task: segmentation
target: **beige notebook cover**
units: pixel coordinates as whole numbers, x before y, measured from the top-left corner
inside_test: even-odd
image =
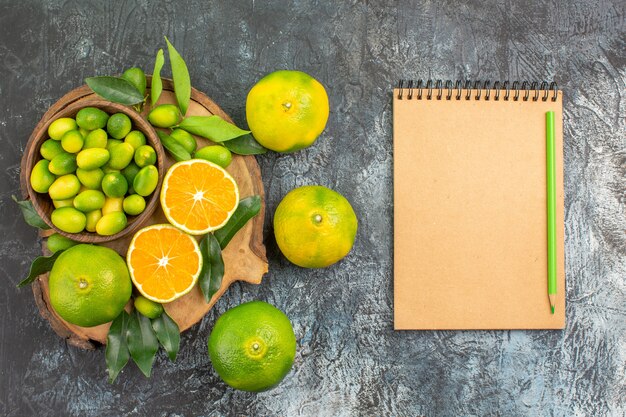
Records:
[[[393,105],[394,185],[394,329],[557,329],[565,327],[565,304],[562,95],[551,91],[547,100],[543,102],[544,91],[535,102],[533,90],[528,101],[523,101],[524,91],[515,102],[513,91],[506,102],[501,92],[499,100],[494,100],[494,90],[490,90],[490,100],[485,100],[486,90],[476,99],[477,90],[470,90],[471,100],[464,100],[468,90],[461,90],[461,100],[456,100],[456,89],[448,101],[446,88],[438,101],[435,89],[429,101],[425,89],[420,100],[415,90],[410,100],[407,88],[403,90],[403,99],[398,99],[399,89],[394,89]],[[546,156],[545,112],[555,111],[556,131],[557,246],[558,292],[555,315],[551,315],[547,289]]]

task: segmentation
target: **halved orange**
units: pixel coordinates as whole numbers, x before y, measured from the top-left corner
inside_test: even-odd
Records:
[[[143,296],[151,300],[161,303],[171,302],[189,292],[196,284],[202,268],[203,261],[197,241],[191,236],[168,224],[161,224],[146,227],[138,231],[134,236],[130,244],[127,255],[127,262],[132,281]]]
[[[171,224],[192,235],[200,235],[216,230],[225,225],[236,209],[239,201],[239,192],[236,182],[223,168],[209,161],[197,159],[175,163],[165,175],[160,197],[161,204],[165,215]]]

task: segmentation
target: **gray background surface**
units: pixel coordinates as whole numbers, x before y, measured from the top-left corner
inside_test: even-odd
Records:
[[[626,108],[625,7],[622,1],[469,2],[435,1],[415,3],[382,1],[177,1],[1,1],[0,6],[0,257],[0,416],[116,416],[269,415],[586,416],[623,416],[626,412],[626,295]],[[151,379],[145,379],[133,364],[127,367],[114,385],[107,384],[103,350],[83,351],[67,346],[38,314],[30,290],[14,288],[40,250],[36,232],[25,224],[9,196],[18,193],[19,161],[31,130],[49,106],[88,76],[116,74],[136,64],[151,72],[156,48],[163,47],[166,34],[187,60],[193,85],[217,101],[240,125],[245,126],[245,98],[250,87],[266,73],[279,69],[299,69],[314,75],[327,87],[332,108],[327,129],[312,148],[289,155],[270,154],[259,157],[267,198],[265,238],[271,270],[260,286],[235,284],[201,323],[183,335],[180,356],[174,365],[160,352]],[[392,328],[392,114],[390,89],[400,77],[507,80],[556,80],[564,91],[567,300],[567,328],[563,331],[394,332]],[[279,388],[256,395],[226,388],[212,369],[206,352],[206,339],[217,316],[227,309],[250,299],[266,300],[288,313],[299,341],[295,366]],[[271,229],[272,214],[281,198],[293,187],[320,183],[343,193],[352,203],[361,221],[356,244],[348,258],[325,270],[304,270],[289,264],[278,252]]]

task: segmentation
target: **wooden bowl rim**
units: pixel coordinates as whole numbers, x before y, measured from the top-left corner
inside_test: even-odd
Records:
[[[73,240],[84,243],[98,243],[110,241],[123,237],[139,229],[146,220],[150,218],[158,206],[161,187],[164,175],[164,151],[159,139],[155,130],[142,115],[129,107],[102,99],[88,99],[70,103],[52,115],[44,115],[31,134],[24,151],[22,167],[20,174],[23,178],[22,182],[26,187],[28,196],[35,210],[45,223],[56,232]],[[40,199],[48,197],[33,190],[28,177],[36,162],[41,159],[39,149],[42,143],[48,138],[47,131],[51,123],[62,117],[72,117],[81,109],[87,107],[95,107],[103,109],[110,109],[126,114],[133,122],[135,129],[140,131],[146,135],[147,142],[154,148],[157,156],[158,184],[151,197],[147,202],[145,210],[139,216],[134,216],[125,228],[114,235],[104,236],[92,232],[68,233],[57,228],[51,221],[50,214],[46,212],[40,203]],[[52,106],[60,104],[62,98]],[[110,110],[106,112],[111,114]]]

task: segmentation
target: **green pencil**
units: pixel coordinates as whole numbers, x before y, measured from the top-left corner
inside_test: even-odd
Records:
[[[554,314],[555,308],[557,289],[556,234],[556,202],[555,159],[555,135],[554,112],[549,110],[546,114],[546,167],[547,173],[547,224],[548,264],[548,292],[551,309],[551,313]]]

